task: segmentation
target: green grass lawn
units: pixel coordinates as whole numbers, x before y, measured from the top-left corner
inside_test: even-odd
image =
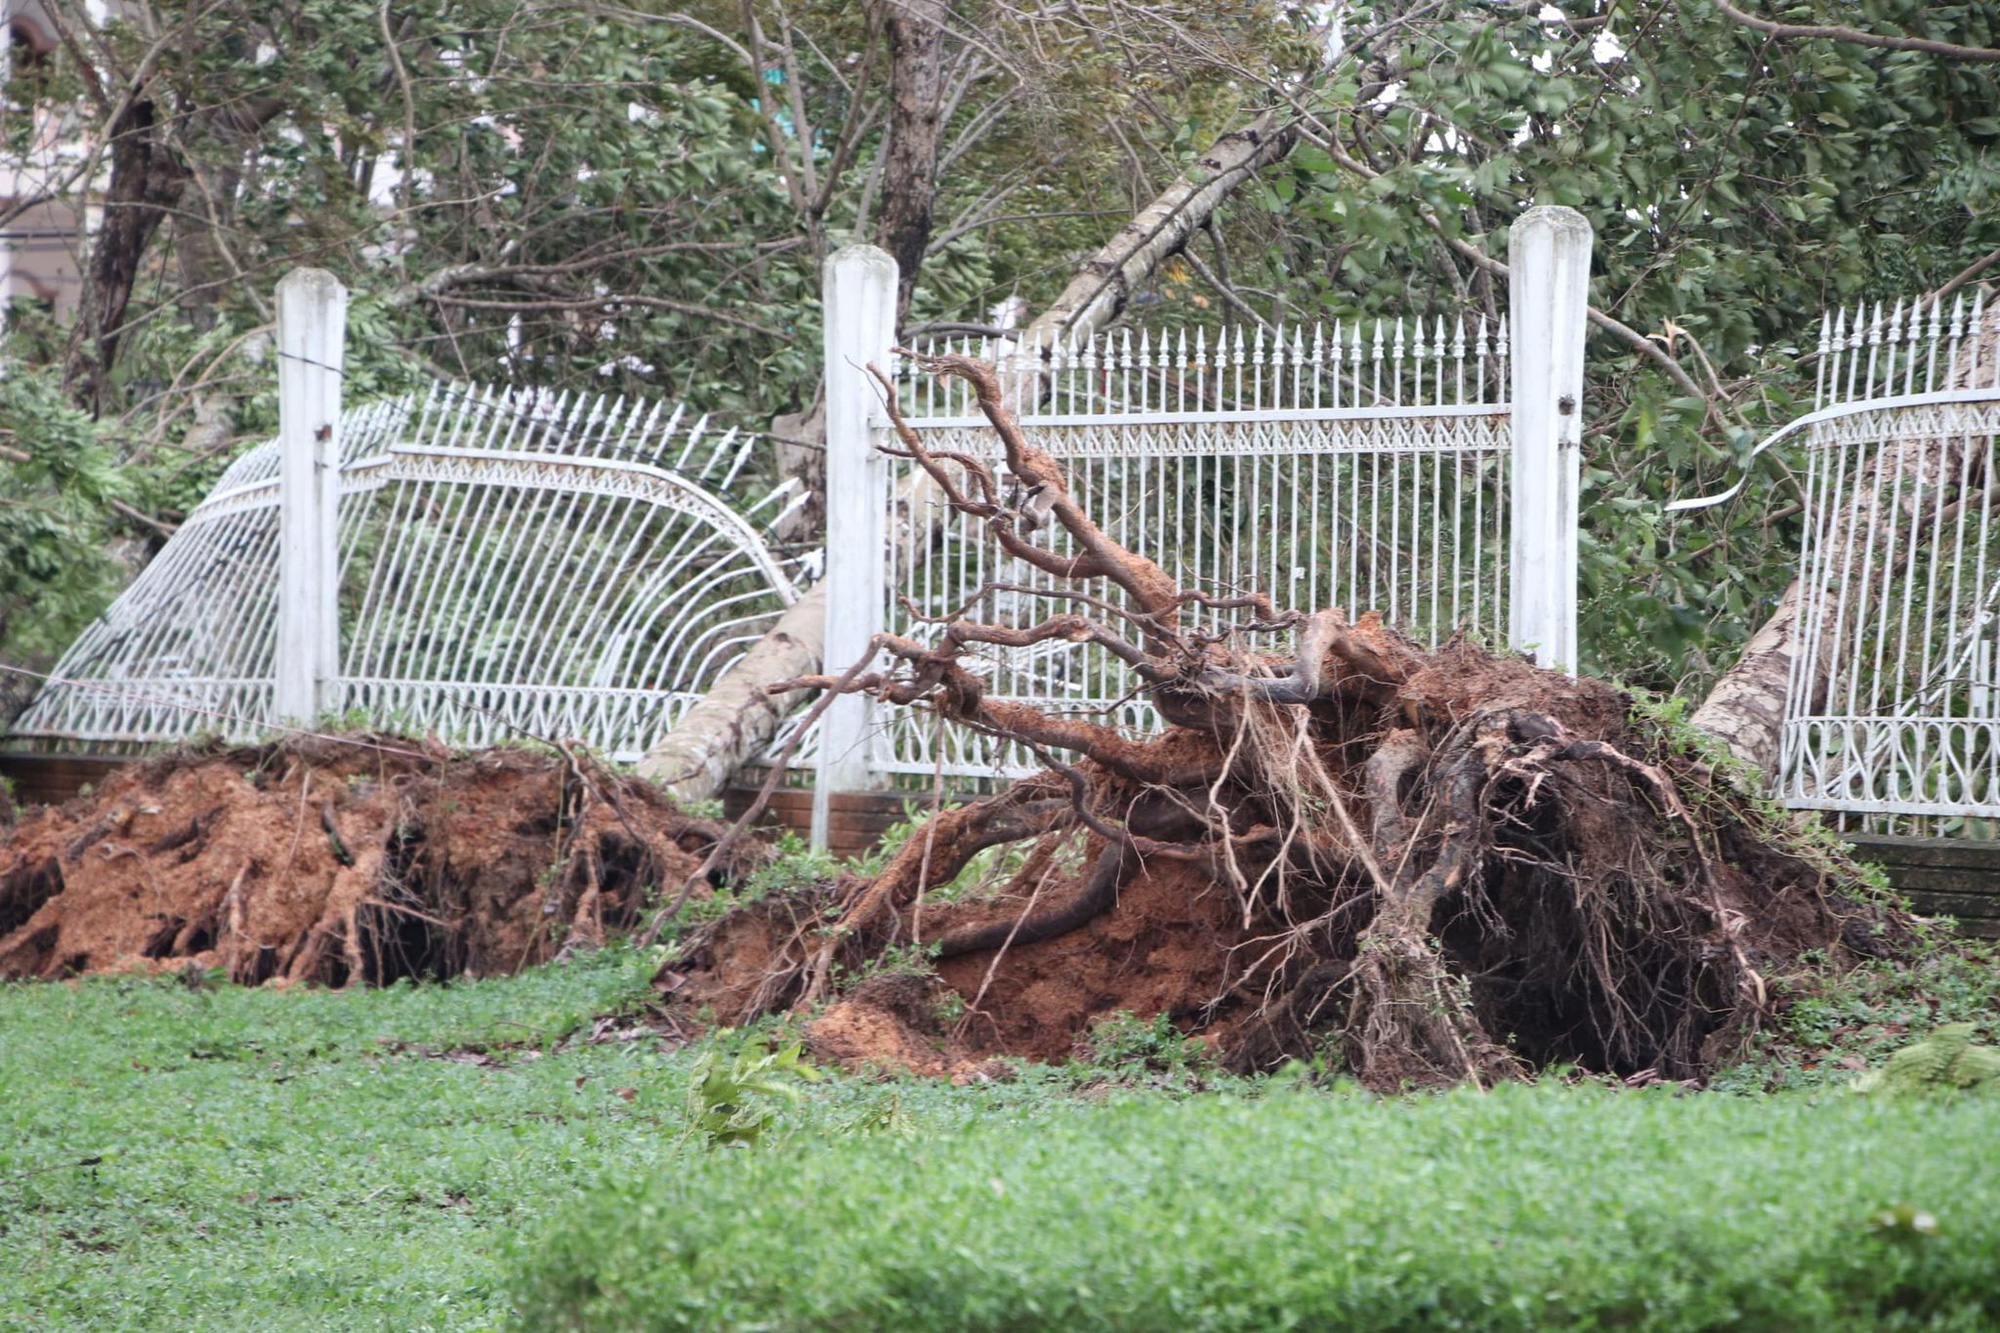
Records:
[[[668,1174],[677,1155],[703,1151],[681,1142],[691,1051],[661,1054],[655,1040],[587,1042],[593,1016],[630,1006],[646,994],[652,962],[618,949],[510,979],[372,992],[191,990],[174,980],[0,985],[0,1327],[493,1327],[509,1310],[507,1241],[605,1179]],[[831,1079],[810,1086],[810,1101],[784,1110],[787,1136],[837,1132],[892,1104],[911,1107],[930,1133],[955,1128],[1000,1106],[1038,1115],[1050,1097],[1034,1084],[967,1090]]]
[[[0,987],[0,1327],[672,1327],[1037,1327],[1508,1326],[1977,1325],[2000,1316],[2000,1099],[1890,1102],[1825,1085],[1848,1074],[1789,1067],[1810,1089],[1771,1096],[1622,1093],[1557,1086],[1382,1102],[1350,1090],[1222,1081],[1197,1098],[1191,1073],[1053,1071],[977,1088],[831,1077],[759,1099],[778,1113],[754,1148],[715,1148],[687,1129],[688,1088],[701,1051],[662,1052],[654,1039],[589,1042],[593,1019],[643,998],[650,961],[618,949],[509,980],[349,993],[211,990],[133,979]],[[1171,1059],[1138,1028],[1127,1049]]]

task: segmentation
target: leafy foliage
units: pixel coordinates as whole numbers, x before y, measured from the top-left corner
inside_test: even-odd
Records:
[[[1944,1024],[1970,1024],[1992,1031],[2000,1022],[2000,967],[1994,946],[1942,937],[1923,957],[1907,962],[1872,961],[1833,979],[1771,978],[1775,1020],[1750,1037],[1747,1048],[1710,1086],[1727,1092],[1825,1088],[1852,1084],[1858,1071],[1879,1069],[1902,1049]]]
[[[783,1047],[752,1041],[729,1057],[714,1049],[701,1054],[688,1074],[687,1135],[709,1146],[750,1146],[758,1142],[776,1114],[770,1102],[775,1098],[796,1099],[802,1095],[799,1082],[815,1082],[822,1076],[816,1068],[803,1062],[803,1044],[795,1042]]]
[[[131,483],[116,463],[113,448],[93,422],[69,403],[52,375],[23,368],[0,377],[0,447],[0,486],[7,498],[0,505],[0,660],[47,664],[114,594],[123,570],[106,547],[111,535],[111,501],[125,497]]]
[[[1098,1020],[1090,1029],[1089,1044],[1092,1062],[1109,1070],[1127,1067],[1178,1075],[1207,1069],[1214,1064],[1206,1047],[1190,1040],[1174,1025],[1171,1015],[1162,1012],[1150,1020],[1141,1019],[1128,1010],[1119,1010]]]
[[[1797,484],[1782,458],[1770,483],[1723,509],[1666,517],[1663,501],[1723,489],[1758,437],[1810,406],[1812,345],[1822,308],[1862,298],[1892,300],[1930,290],[1999,243],[2000,93],[1988,67],[1820,40],[1778,42],[1738,25],[1704,0],[1579,0],[1554,6],[1460,7],[1387,34],[1363,64],[1316,89],[1325,133],[1291,156],[1289,177],[1270,183],[1272,263],[1316,288],[1312,313],[1426,312],[1461,302],[1504,304],[1503,285],[1448,246],[1452,239],[1504,260],[1506,224],[1530,203],[1577,207],[1597,231],[1592,303],[1672,353],[1705,396],[1697,398],[1621,339],[1593,329],[1588,352],[1584,454],[1583,651],[1593,668],[1669,692],[1699,685],[1727,663],[1785,586],[1795,542]],[[1962,39],[1995,30],[1990,4],[1873,0],[1825,9],[1840,23],[1862,15],[1882,29]]]

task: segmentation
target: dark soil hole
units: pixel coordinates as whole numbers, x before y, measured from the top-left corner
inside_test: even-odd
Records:
[[[459,932],[446,925],[416,902],[394,902],[383,899],[366,904],[356,911],[356,950],[362,960],[363,980],[369,985],[385,985],[404,978],[416,980],[448,980],[465,970],[465,950]],[[331,985],[345,984],[345,975],[338,981],[328,980]]]
[[[605,926],[619,930],[627,929],[633,924],[649,891],[656,886],[660,877],[655,859],[649,849],[617,831],[607,831],[600,836],[598,846],[600,869],[599,885]]]
[[[1641,901],[1638,885],[1619,883],[1606,895],[1622,901],[1580,902],[1573,886],[1537,876],[1516,873],[1476,906],[1460,896],[1442,905],[1437,933],[1454,970],[1467,979],[1481,1024],[1533,1069],[1566,1064],[1623,1077],[1649,1070],[1666,1079],[1701,1076],[1703,1042],[1727,1016],[1731,1006],[1702,961],[1703,923],[1689,919],[1684,901]]]
[[[152,960],[172,956],[174,946],[187,924],[180,918],[171,916],[164,919],[142,950],[142,956]]]
[[[252,986],[260,985],[276,974],[278,966],[278,950],[269,946],[260,946],[252,956],[246,969],[232,979],[240,984]]]
[[[177,828],[158,839],[147,848],[148,855],[157,855],[186,847],[198,840],[202,836],[204,821],[211,820],[219,813],[219,809],[212,809],[190,819],[185,826]],[[179,860],[184,861],[189,858],[184,855]]]
[[[30,920],[48,900],[63,892],[64,885],[60,863],[51,857],[38,863],[20,865],[0,879],[0,938]]]
[[[186,956],[203,952],[214,948],[216,943],[214,918],[210,917],[191,923],[184,927],[180,938],[175,941],[171,956]]]

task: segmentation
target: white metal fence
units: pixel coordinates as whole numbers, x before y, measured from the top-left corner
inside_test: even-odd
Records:
[[[952,349],[996,362],[1027,434],[1066,466],[1070,488],[1115,538],[1158,562],[1186,586],[1218,593],[1267,592],[1280,606],[1374,611],[1429,644],[1462,629],[1536,652],[1545,663],[1574,667],[1576,471],[1589,232],[1570,210],[1535,209],[1513,229],[1511,316],[1468,311],[1441,318],[1346,321],[1273,331],[1156,335],[1130,331],[1043,347],[968,341]],[[942,632],[925,618],[961,611],[982,619],[1031,624],[1049,611],[1050,577],[1004,555],[979,525],[953,517],[907,462],[888,462],[876,446],[894,441],[862,365],[890,367],[904,416],[932,447],[998,459],[998,442],[963,385],[916,375],[887,348],[896,272],[886,254],[859,246],[833,256],[828,265],[829,670],[841,670],[866,653],[871,634],[885,630],[922,640]],[[848,699],[831,706],[821,727],[819,790],[857,790],[901,773],[977,777],[1033,771],[1034,758],[921,714]],[[1146,733],[1159,722],[1120,664],[1087,644],[988,649],[979,660],[993,693]]]
[[[242,456],[135,582],[69,649],[12,734],[51,746],[166,743],[209,731],[247,738],[274,722],[349,713],[475,746],[523,735],[584,741],[600,753],[635,760],[796,599],[795,570],[773,555],[758,532],[802,494],[787,484],[740,508],[729,504],[757,437],[712,429],[675,407],[609,396],[437,385],[423,395],[338,411],[338,341],[322,338],[316,352],[293,350],[294,370],[320,384],[287,383],[285,435]],[[288,550],[303,570],[300,586],[286,583]],[[316,466],[284,471],[287,448]]]
[[[349,712],[478,745],[516,734],[582,740],[612,757],[637,758],[796,598],[795,573],[758,536],[804,493],[790,482],[747,506],[729,502],[754,441],[634,401],[438,386],[422,398],[339,410],[345,294],[328,275],[301,270],[279,286],[281,437],[242,457],[124,596],[72,646],[13,734],[41,745],[140,745]],[[996,359],[1021,392],[1021,423],[1068,468],[1071,485],[1110,532],[1196,588],[1269,594],[1283,606],[1375,611],[1429,643],[1462,629],[1506,641],[1555,666],[1574,666],[1576,502],[1588,225],[1568,209],[1532,209],[1512,230],[1510,312],[1157,338],[1150,331],[1047,347],[963,346]],[[896,268],[885,252],[856,246],[830,257],[826,270],[827,667],[836,671],[863,657],[875,632],[933,633],[902,604],[939,615],[999,581],[971,613],[1002,620],[1037,616],[1047,578],[1010,562],[878,450],[888,426],[865,365],[890,367],[909,420],[937,446],[993,456],[996,444],[961,389],[915,378],[891,356]],[[869,788],[898,773],[1000,776],[1031,767],[1028,758],[841,697],[808,740],[820,794]],[[987,658],[994,692],[1148,731],[1158,722],[1110,661],[1067,645]]]
[[[2000,641],[2000,529],[1994,522],[1995,443],[2000,434],[2000,356],[1995,355],[1997,311],[1960,295],[1949,304],[1919,301],[1842,310],[1822,321],[1815,409],[1772,439],[1801,436],[1806,454],[1806,525],[1800,560],[1800,650],[1792,664],[1776,789],[1790,806],[1873,815],[2000,816],[2000,684],[1995,647]]]
[[[1156,562],[1186,587],[1227,594],[1268,592],[1281,607],[1373,609],[1432,645],[1461,628],[1483,635],[1504,622],[1509,484],[1508,349],[1505,319],[1345,322],[1274,334],[1181,335],[1156,352],[1149,334],[1119,334],[1043,352],[968,343],[958,350],[998,363],[1004,382],[1021,385],[1043,369],[1044,401],[1020,409],[1022,427],[1065,466],[1073,492],[1113,538]],[[1002,553],[979,523],[958,519],[902,463],[887,470],[892,492],[917,495],[883,593],[882,623],[892,632],[926,642],[941,636],[940,618],[967,606],[976,619],[1030,625],[1057,609],[1037,593],[1055,586],[1052,577]],[[1120,662],[1093,646],[1056,641],[1026,649],[994,648],[980,662],[994,694],[1098,718],[1144,734],[1160,723]],[[1039,768],[1031,755],[994,751],[986,739],[897,710],[871,733],[870,764],[879,772],[976,774]],[[897,368],[906,419],[933,447],[999,460],[998,441],[960,381],[944,386]],[[1187,619],[1198,630],[1215,616],[1197,605]],[[1068,555],[1065,536],[1053,533],[1052,549]],[[1011,587],[971,598],[996,582]]]

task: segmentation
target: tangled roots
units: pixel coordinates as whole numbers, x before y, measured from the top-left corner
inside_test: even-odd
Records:
[[[820,1014],[829,1054],[856,1063],[858,1032],[897,1032],[873,1057],[907,1065],[909,989],[889,1008],[855,980],[922,956],[943,1010],[957,1015],[943,1038],[916,1042],[953,1070],[998,1053],[1058,1058],[1090,1042],[1092,1026],[1118,1010],[1167,1015],[1241,1071],[1328,1053],[1378,1090],[1510,1079],[1556,1062],[1637,1079],[1704,1078],[1768,1010],[1767,976],[1813,966],[1842,968],[1867,947],[1893,948],[1904,923],[1834,855],[1805,846],[1788,824],[1725,782],[1685,738],[1631,716],[1631,701],[1604,684],[1557,675],[1459,643],[1427,655],[1370,619],[1346,630],[1367,687],[1304,704],[1266,703],[1241,711],[1229,729],[1172,728],[1116,773],[1099,764],[1060,765],[985,802],[940,813],[880,874],[757,904],[712,923],[663,974],[674,998],[734,1023],[788,1008]],[[931,901],[989,846],[1020,848],[984,891]]]
[[[456,759],[397,738],[335,736],[265,746],[187,750],[123,768],[90,796],[24,816],[0,847],[0,979],[136,969],[219,969],[243,985],[276,979],[332,985],[509,973],[636,925],[659,885],[681,885],[723,834],[722,825],[682,815],[650,786],[608,773],[581,754],[502,749]],[[718,874],[737,873],[765,853],[747,844]]]

